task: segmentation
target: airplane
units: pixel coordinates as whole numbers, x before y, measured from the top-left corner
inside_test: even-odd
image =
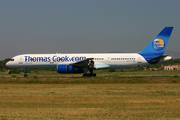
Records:
[[[58,53],[54,54],[24,54],[18,55],[14,57],[9,61],[6,64],[7,67],[14,68],[21,68],[24,72],[24,77],[27,77],[26,70],[28,68],[57,68],[58,73],[84,73],[82,77],[89,77],[94,76],[95,78],[96,74],[92,72],[94,71],[92,70],[99,69],[118,69],[135,68],[166,61],[172,59],[172,57],[165,54],[164,53],[166,47],[170,37],[173,27],[166,27],[144,48],[141,52],[135,53],[90,53],[82,54],[84,53],[72,54],[62,54]]]

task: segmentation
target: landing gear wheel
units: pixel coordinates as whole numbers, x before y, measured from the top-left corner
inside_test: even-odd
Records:
[[[83,73],[83,77],[96,77],[96,74],[95,73],[91,74],[89,74],[85,73],[84,75]]]
[[[24,77],[27,77],[27,74],[24,74]]]
[[[90,76],[96,77],[96,74],[94,73]]]
[[[82,75],[84,76],[82,77],[87,77],[87,73],[86,73]]]

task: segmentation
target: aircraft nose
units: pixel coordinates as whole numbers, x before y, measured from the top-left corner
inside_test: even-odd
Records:
[[[10,67],[10,62],[7,62],[6,65],[8,67]]]

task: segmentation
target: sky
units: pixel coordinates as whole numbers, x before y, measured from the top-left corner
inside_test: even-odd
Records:
[[[21,54],[51,53],[90,53],[119,52],[128,52],[132,53],[140,51],[148,45],[153,38],[166,26],[173,26],[174,28],[168,44],[166,48],[167,51],[176,51],[180,52],[180,12],[180,0],[0,0],[0,61]]]

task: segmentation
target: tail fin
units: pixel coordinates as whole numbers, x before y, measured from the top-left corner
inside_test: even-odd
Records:
[[[150,43],[140,52],[138,53],[141,55],[146,59],[151,59],[151,58],[163,55],[169,40],[171,33],[173,29],[173,27],[165,27]]]

